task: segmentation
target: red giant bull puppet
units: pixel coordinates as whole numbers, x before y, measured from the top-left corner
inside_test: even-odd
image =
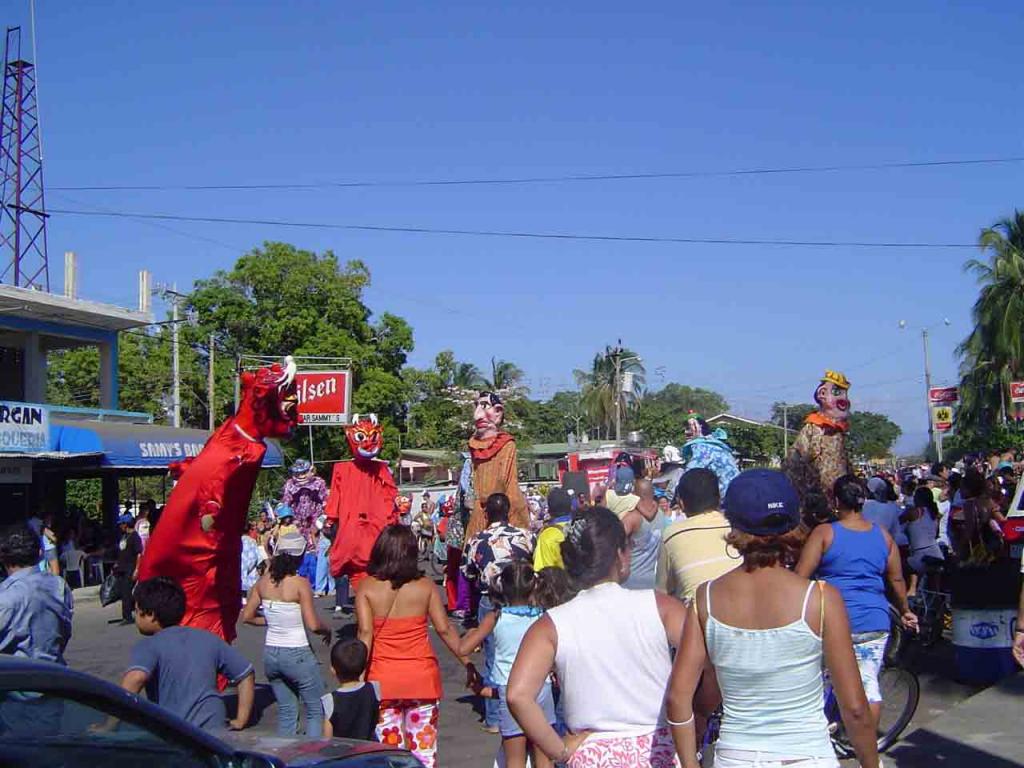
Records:
[[[383,446],[383,432],[375,414],[355,415],[352,424],[346,427],[346,436],[353,459],[335,464],[326,509],[327,526],[334,540],[329,555],[331,575],[335,577],[348,576],[354,590],[365,576],[371,550],[383,528],[397,522],[398,512],[396,506],[397,488],[386,462],[377,458]]]
[[[241,374],[240,404],[237,413],[220,426],[194,461],[185,465],[148,542],[139,569],[140,580],[164,575],[178,582],[186,593],[186,614],[181,624],[207,630],[230,642],[234,640],[241,603],[241,547],[250,500],[266,449],[265,438],[289,437],[297,421],[297,399],[294,381],[296,369],[290,356],[281,364]]]
[[[474,435],[469,439],[470,456],[472,463],[472,482],[475,500],[466,529],[465,536],[466,543],[487,526],[484,508],[488,497],[497,492],[506,494],[510,501],[509,521],[512,526],[528,529],[530,520],[526,501],[518,485],[516,447],[513,437],[500,429],[504,419],[504,407],[501,398],[493,392],[480,392],[474,406]]]
[[[843,373],[827,370],[813,396],[819,410],[808,415],[785,461],[784,470],[800,494],[806,518],[814,518],[810,522],[820,522],[819,518],[825,516],[833,505],[832,488],[837,478],[850,473],[850,463],[845,439],[849,428],[850,403],[848,393],[850,383]]]

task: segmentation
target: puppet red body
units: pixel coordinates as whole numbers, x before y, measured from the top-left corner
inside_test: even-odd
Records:
[[[264,438],[286,436],[295,422],[294,366],[288,361],[285,368],[276,365],[242,377],[242,396],[239,411],[213,434],[195,460],[186,464],[172,493],[147,544],[139,569],[139,580],[160,576],[170,577],[181,585],[186,595],[186,614],[181,624],[207,630],[230,642],[234,641],[241,600],[241,541],[253,489],[266,449]]]
[[[333,471],[330,491],[325,511],[328,524],[337,532],[329,555],[332,576],[348,576],[354,590],[365,577],[371,551],[380,533],[385,527],[398,522],[398,512],[395,505],[397,487],[386,462],[376,459],[382,447],[382,432],[373,414],[363,417],[355,416],[353,424],[345,429],[354,460],[336,464]]]

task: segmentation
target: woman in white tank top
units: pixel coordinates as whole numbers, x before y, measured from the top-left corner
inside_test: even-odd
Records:
[[[320,622],[314,606],[312,589],[308,580],[296,574],[306,552],[306,539],[298,532],[287,532],[280,537],[276,551],[268,569],[251,590],[242,617],[245,623],[267,627],[264,661],[265,674],[278,704],[278,736],[294,736],[298,733],[299,701],[305,709],[305,735],[310,738],[320,738],[323,730],[323,712],[321,698],[324,692],[321,671],[307,636],[307,630],[319,635],[328,643],[332,632]],[[262,616],[257,613],[261,606],[263,610]]]
[[[550,610],[529,629],[521,645],[507,686],[507,699],[510,710],[528,739],[551,759],[578,768],[612,765],[623,768],[669,768],[677,764],[671,737],[664,719],[663,704],[671,663],[670,649],[681,635],[686,610],[680,600],[649,590],[626,590],[620,585],[629,575],[630,549],[623,525],[611,511],[597,507],[567,526],[562,554],[567,572],[581,590],[575,598]],[[565,718],[571,732],[564,740],[553,730],[536,698],[553,666],[557,672],[562,692]]]
[[[693,698],[703,674],[705,694],[721,701],[723,709],[722,726],[715,752],[716,768],[838,768],[823,712],[822,662],[829,669],[845,726],[863,768],[878,768],[879,761],[873,725],[853,651],[849,624],[841,595],[833,587],[809,581],[788,570],[796,561],[804,538],[800,528],[800,503],[794,488],[784,474],[770,470],[749,470],[734,478],[724,500],[724,511],[733,529],[728,541],[743,555],[743,566],[699,587],[685,628],[681,650],[674,662],[667,703],[668,720],[683,768],[699,768]]]

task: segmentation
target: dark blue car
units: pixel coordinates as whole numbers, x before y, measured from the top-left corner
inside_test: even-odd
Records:
[[[293,768],[423,768],[412,754],[374,743],[342,739],[305,740],[258,736],[245,733],[216,735],[202,731],[162,709],[103,680],[53,664],[0,656],[0,764],[6,768],[94,768]]]

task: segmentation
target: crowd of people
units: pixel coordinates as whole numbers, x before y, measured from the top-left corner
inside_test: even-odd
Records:
[[[879,677],[894,608],[905,630],[915,631],[918,619],[909,602],[928,568],[944,562],[983,564],[1008,553],[1003,528],[1018,477],[1012,457],[994,453],[950,467],[941,463],[897,475],[841,476],[830,490],[828,511],[807,508],[783,472],[753,469],[723,477],[710,465],[652,478],[621,461],[588,497],[559,487],[528,496],[531,526],[511,525],[509,497],[497,492],[486,498],[484,530],[466,538],[467,502],[457,495],[436,502],[426,495],[420,510],[383,529],[372,550],[366,576],[350,598],[348,583],[332,583],[325,566],[327,543],[316,505],[302,499],[303,488],[320,492],[308,465],[293,467],[294,495],[248,525],[242,548],[242,622],[266,629],[262,666],[277,703],[277,731],[282,736],[370,738],[411,750],[427,766],[438,765],[441,675],[429,628],[465,670],[467,687],[484,700],[484,729],[499,735],[506,767],[531,765],[696,767],[708,717],[720,707],[721,721],[716,766],[836,766],[823,709],[823,668],[838,700],[846,732],[863,767],[880,765],[875,740],[882,698]],[[247,728],[254,708],[254,667],[238,651],[209,633],[181,625],[186,597],[175,581],[160,577],[136,583],[139,559],[155,515],[119,516],[113,570],[122,587],[122,618],[142,635],[127,661],[122,684],[205,729]],[[0,533],[0,653],[62,663],[72,624],[72,593],[60,575],[59,540],[48,521],[35,518]],[[443,536],[448,556],[443,590],[421,571],[424,532]],[[320,618],[314,598],[334,588],[339,612],[352,600],[356,622],[338,635]],[[328,643],[337,688],[327,692],[309,635]],[[228,717],[217,679],[238,688],[238,708]],[[1017,634],[1014,651],[1024,665],[1024,636]],[[482,648],[480,668],[471,659]]]

